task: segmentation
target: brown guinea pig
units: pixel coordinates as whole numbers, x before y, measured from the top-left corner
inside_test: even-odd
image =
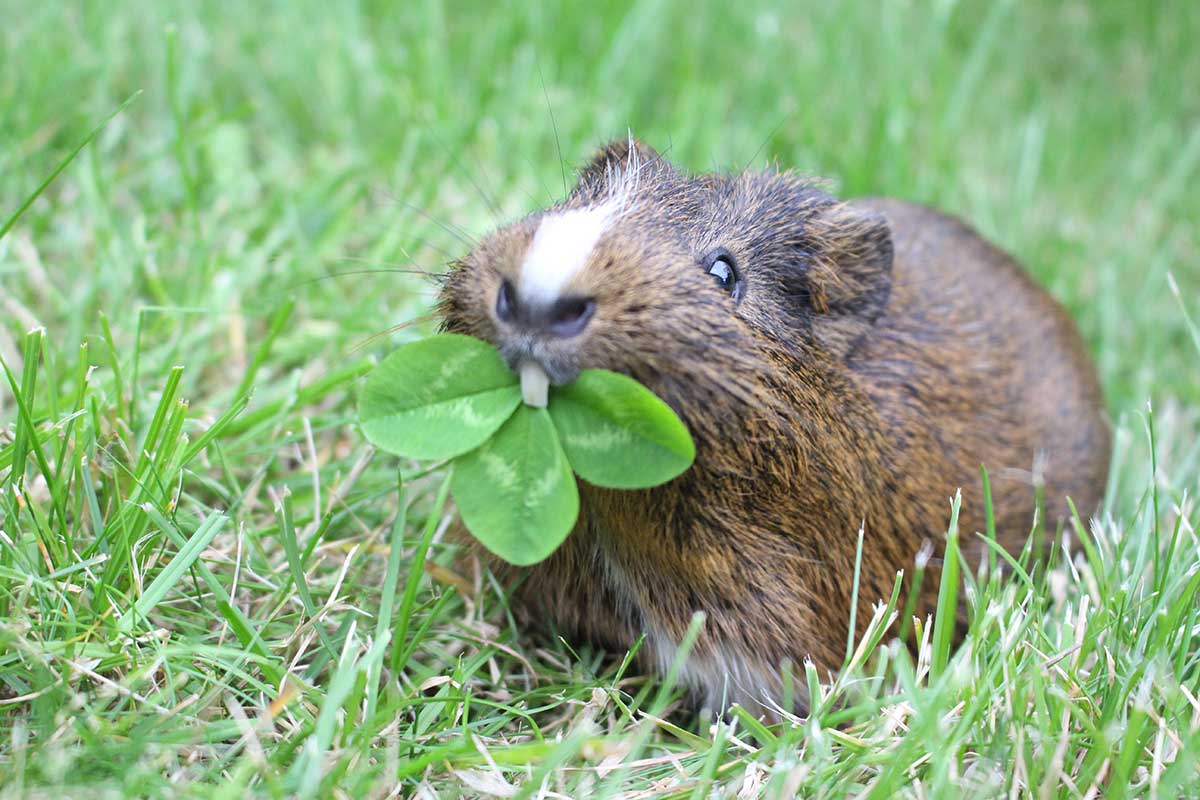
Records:
[[[612,491],[581,483],[581,517],[567,541],[544,562],[520,570],[489,558],[493,571],[517,585],[513,599],[525,619],[612,648],[627,649],[645,634],[641,655],[652,669],[666,670],[695,611],[707,619],[682,675],[704,707],[738,702],[755,711],[769,710],[781,697],[781,664],[812,660],[824,676],[842,664],[850,619],[858,531],[865,527],[857,626],[865,624],[871,605],[890,596],[898,569],[911,575],[920,551],[942,553],[952,496],[961,487],[964,548],[984,526],[980,465],[990,470],[999,541],[1012,551],[1025,543],[1033,519],[1036,483],[1041,483],[1050,520],[1063,516],[1070,496],[1084,515],[1096,510],[1105,484],[1111,438],[1094,369],[1071,320],[1012,260],[962,223],[924,207],[894,200],[836,201],[795,174],[767,171],[693,176],[682,173],[641,142],[612,142],[585,168],[567,199],[492,233],[448,273],[439,304],[446,329],[492,341],[513,366],[535,361],[555,383],[569,382],[583,368],[605,368],[630,375],[661,396],[684,420],[696,441],[695,465],[671,483],[643,491]],[[918,610],[932,610],[938,580],[925,577]]]

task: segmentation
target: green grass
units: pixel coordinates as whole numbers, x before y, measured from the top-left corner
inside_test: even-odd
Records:
[[[0,35],[0,227],[104,120],[133,98],[23,212],[0,242],[0,429],[0,796],[343,796],[566,795],[959,797],[1200,795],[1200,541],[1200,332],[1187,319],[1200,319],[1200,6],[1194,3],[818,2],[785,13],[752,0],[720,13],[677,0],[508,8],[489,3],[26,3],[2,0]],[[925,644],[916,660],[876,627],[836,683],[797,664],[793,678],[815,688],[813,715],[768,730],[745,716],[714,727],[677,712],[677,692],[628,670],[628,659],[519,637],[492,580],[460,565],[441,536],[452,518],[443,477],[371,451],[353,423],[357,380],[391,346],[433,329],[430,322],[371,338],[428,312],[433,287],[410,269],[436,270],[492,226],[560,196],[566,173],[602,141],[631,129],[693,170],[775,162],[827,177],[839,193],[913,197],[961,214],[1014,253],[1073,312],[1099,364],[1118,435],[1108,502],[1083,553],[985,580],[966,566],[953,592],[973,610],[965,645],[952,651],[946,625],[921,619],[913,631]]]

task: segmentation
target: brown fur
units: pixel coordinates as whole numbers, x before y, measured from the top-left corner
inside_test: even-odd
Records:
[[[604,236],[569,290],[596,299],[596,315],[581,337],[547,344],[537,353],[554,377],[597,366],[630,374],[664,398],[688,424],[698,447],[695,466],[667,485],[644,491],[611,491],[583,485],[580,521],[566,543],[546,561],[524,571],[490,560],[500,577],[520,583],[514,598],[527,615],[571,635],[623,650],[645,632],[649,666],[664,667],[696,610],[708,618],[684,676],[711,708],[724,698],[751,706],[779,699],[779,665],[811,659],[824,674],[841,664],[846,644],[857,533],[866,524],[858,625],[864,624],[871,604],[889,596],[897,570],[911,571],[925,542],[940,556],[953,493],[963,488],[961,527],[967,534],[983,527],[979,466],[990,469],[1001,542],[1012,550],[1024,544],[1034,512],[1034,459],[1042,458],[1047,513],[1062,516],[1069,495],[1085,515],[1097,508],[1106,477],[1110,436],[1093,367],[1068,316],[1012,260],[960,222],[929,209],[891,199],[838,203],[791,173],[685,176],[644,145],[618,142],[602,151],[558,210],[594,204],[618,187],[628,187],[632,207]],[[541,213],[495,232],[450,272],[439,306],[448,329],[511,345],[493,310],[501,279],[516,275]],[[698,262],[717,245],[732,251],[747,287],[740,303],[717,287]],[[932,608],[937,579],[923,582],[922,612]]]

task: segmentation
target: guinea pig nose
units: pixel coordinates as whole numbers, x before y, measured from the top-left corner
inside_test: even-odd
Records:
[[[572,297],[561,299],[555,302],[550,311],[547,329],[553,335],[560,338],[568,338],[580,334],[586,327],[594,314],[596,304],[593,298],[584,298]]]
[[[517,313],[517,302],[514,288],[510,282],[506,279],[502,283],[497,295],[496,306],[496,315],[502,321],[508,323],[514,323]]]

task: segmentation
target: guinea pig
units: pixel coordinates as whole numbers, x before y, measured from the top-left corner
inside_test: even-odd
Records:
[[[872,603],[890,597],[899,569],[911,576],[918,558],[940,564],[953,494],[962,488],[962,548],[973,561],[985,551],[972,533],[985,527],[980,465],[989,469],[998,540],[1012,552],[1028,539],[1039,488],[1050,523],[1068,513],[1068,496],[1085,516],[1097,509],[1106,482],[1111,435],[1093,365],[1069,316],[1008,256],[949,215],[890,198],[840,202],[792,172],[686,175],[646,145],[634,140],[610,143],[583,170],[567,199],[489,234],[446,274],[437,306],[445,329],[491,341],[512,365],[539,364],[554,385],[569,382],[584,368],[604,368],[632,376],[664,399],[688,426],[696,444],[695,465],[668,484],[646,490],[617,492],[580,483],[580,516],[567,541],[544,562],[519,570],[478,551],[498,577],[512,583],[519,618],[609,648],[626,649],[645,636],[639,655],[648,669],[666,671],[696,611],[707,617],[681,676],[700,705],[714,710],[735,702],[768,715],[784,695],[782,666],[810,660],[828,676],[845,657],[859,530],[864,530],[856,628],[865,626]],[[938,586],[933,568],[918,589],[918,613],[932,611]]]

